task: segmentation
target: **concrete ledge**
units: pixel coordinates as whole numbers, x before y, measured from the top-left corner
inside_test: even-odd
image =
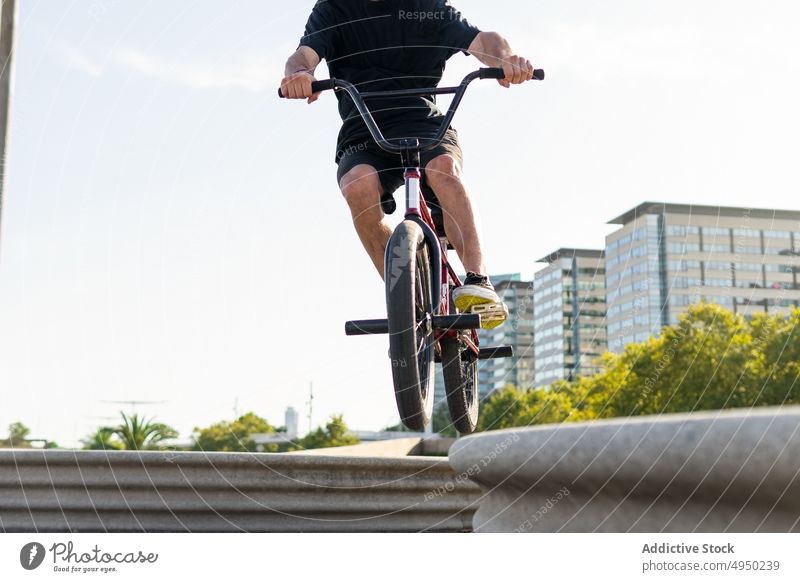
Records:
[[[800,532],[800,406],[660,416],[493,431],[459,439],[450,450],[450,461],[460,480],[469,478],[480,484],[483,491],[474,520],[474,531],[589,532]]]
[[[422,439],[418,438],[410,438],[406,439],[395,439],[384,441],[367,442],[354,445],[321,449],[317,449],[294,451],[284,454],[293,455],[316,456],[377,457],[387,457],[394,458],[407,456],[419,446]]]
[[[472,504],[480,492],[476,485],[457,481],[446,459],[412,457],[391,459],[271,454],[1,450],[0,455],[0,531],[11,532],[206,532],[441,531],[466,531],[471,528]]]
[[[361,443],[356,445],[318,449],[295,451],[285,454],[298,455],[325,456],[368,457],[401,457],[411,455],[446,455],[455,438],[423,438],[414,437],[402,439],[395,439]]]

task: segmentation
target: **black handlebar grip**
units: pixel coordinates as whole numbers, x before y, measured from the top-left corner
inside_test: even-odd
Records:
[[[317,93],[333,89],[335,81],[334,79],[327,79],[329,80],[316,81],[312,82],[311,88],[313,93]],[[280,87],[278,93],[279,98],[285,98]]]
[[[316,93],[321,92],[328,90],[332,90],[334,88],[334,84],[335,80],[333,79],[327,79],[329,80],[316,81],[312,83],[312,93]]]
[[[502,68],[480,68],[480,79],[505,79],[505,73]]]
[[[480,68],[480,79],[505,79],[505,73],[502,68]],[[545,76],[545,73],[543,69],[535,69],[533,72],[533,80],[544,80]]]

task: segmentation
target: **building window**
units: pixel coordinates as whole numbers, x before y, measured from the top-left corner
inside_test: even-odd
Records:
[[[736,244],[735,249],[735,254],[750,254],[761,255],[762,251],[760,246],[748,246]]]
[[[732,269],[732,265],[730,262],[720,261],[708,261],[704,263],[705,270],[712,270],[729,271]]]
[[[792,234],[788,231],[781,231],[765,230],[764,233],[765,238],[782,239],[790,239]]]
[[[667,243],[666,248],[667,252],[674,254],[684,254],[688,252],[696,252],[700,251],[698,243],[688,243],[684,242],[682,243]]]
[[[760,238],[761,231],[756,229],[738,228],[734,228],[733,231],[734,237],[741,237]]]
[[[702,231],[704,238],[712,238],[710,239],[725,237],[730,237],[730,229],[722,227],[703,227]]]

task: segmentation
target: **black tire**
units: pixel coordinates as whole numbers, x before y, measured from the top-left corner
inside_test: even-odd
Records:
[[[406,220],[401,223],[394,232],[388,243],[385,264],[386,295],[390,345],[389,355],[392,363],[392,372],[397,406],[403,424],[411,430],[422,431],[431,420],[433,405],[433,393],[434,337],[432,323],[431,267],[428,250],[421,227],[413,221]]]
[[[440,341],[443,376],[450,415],[454,428],[461,434],[469,434],[474,432],[478,421],[479,403],[478,360],[473,353],[461,339],[455,338],[442,338]]]

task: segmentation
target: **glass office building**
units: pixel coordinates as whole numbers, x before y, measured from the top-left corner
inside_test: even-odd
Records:
[[[520,387],[529,387],[533,385],[533,289],[531,281],[523,281],[520,273],[490,276],[490,278],[498,294],[509,307],[509,318],[507,322],[492,330],[478,330],[481,347],[491,347],[510,344],[514,349],[514,357],[480,361],[479,366],[479,394],[483,399],[492,391],[511,383]],[[446,396],[441,367],[437,363],[435,382],[435,407],[445,400]]]
[[[798,283],[798,258],[800,254],[800,211],[672,204],[647,202],[632,209],[609,222],[621,227],[606,238],[606,281],[608,308],[608,345],[610,351],[620,353],[628,343],[645,341],[652,335],[657,335],[663,326],[677,323],[679,315],[691,304],[706,300],[747,315],[757,312],[783,312],[800,303],[800,287]]]
[[[563,248],[537,261],[547,263],[546,267],[534,275],[534,328],[535,386],[545,386],[562,379],[571,380],[580,375],[591,375],[600,371],[598,359],[606,350],[606,336],[605,321],[606,311],[604,254],[601,250]]]
[[[496,291],[509,308],[509,318],[506,323],[492,330],[478,330],[480,345],[486,347],[509,345],[514,348],[514,357],[484,360],[479,363],[479,389],[481,398],[485,398],[490,392],[511,384],[519,388],[531,388],[534,382],[533,293],[532,281],[522,281],[519,275],[492,278]]]

